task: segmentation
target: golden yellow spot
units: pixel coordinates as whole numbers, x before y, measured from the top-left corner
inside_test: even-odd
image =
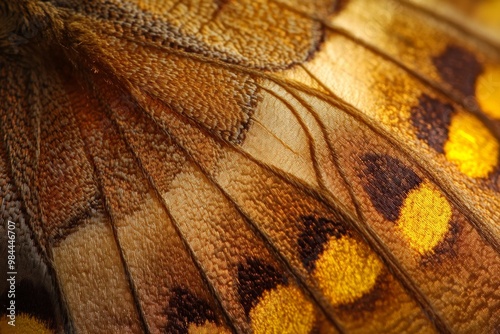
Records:
[[[0,320],[0,333],[4,333],[7,334],[12,333],[35,334],[53,334],[54,332],[47,327],[45,323],[29,315],[25,314],[17,314],[15,320],[15,326],[11,326],[8,322],[12,319],[7,318],[7,316],[3,316]]]
[[[475,15],[479,21],[493,28],[500,29],[500,0],[490,0],[488,1],[478,1],[478,6]]]
[[[279,285],[275,288],[264,292],[260,299],[258,304],[250,311],[250,317],[254,334],[267,333],[309,333],[312,329],[315,321],[315,317],[313,305],[307,300],[300,289],[296,286],[289,286]]]
[[[498,161],[499,143],[486,126],[477,118],[470,114],[462,113],[453,116],[449,131],[449,136],[444,148],[447,160],[456,164],[461,172],[470,177],[478,178],[483,177],[487,177],[489,173],[493,171]]]
[[[316,262],[316,267],[313,274],[317,280],[321,290],[333,305],[345,304],[354,302],[365,294],[372,290],[381,271],[383,266],[378,257],[371,251],[367,245],[361,243],[350,237],[345,236],[339,239],[331,238],[326,245],[325,249]]]
[[[188,328],[188,333],[191,334],[230,334],[231,332],[227,329],[223,327],[221,327],[217,325],[212,322],[206,321],[203,325],[191,324]]]
[[[500,67],[487,67],[484,71],[478,78],[476,85],[476,97],[479,104],[484,113],[494,119],[500,119]]]
[[[417,188],[410,191],[403,204],[398,222],[398,226],[409,243],[411,248],[422,254],[432,251],[444,237],[449,228],[449,222],[452,216],[452,209],[447,199],[430,183],[424,182]]]

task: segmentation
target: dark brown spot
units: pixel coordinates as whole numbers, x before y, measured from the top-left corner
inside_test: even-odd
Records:
[[[440,55],[433,58],[433,63],[442,79],[459,91],[465,96],[475,96],[475,87],[478,76],[483,72],[483,68],[476,58],[474,54],[467,50],[457,46],[451,45]]]
[[[323,252],[327,241],[332,237],[339,239],[343,236],[348,234],[347,229],[340,223],[324,218],[318,218],[314,216],[306,216],[301,217],[304,225],[304,230],[300,235],[298,241],[300,257],[305,268],[310,272],[315,269],[315,262]]]
[[[386,219],[392,221],[396,221],[399,216],[402,204],[408,193],[413,189],[418,187],[422,181],[417,174],[407,167],[399,160],[386,155],[372,154],[366,154],[360,159],[364,162],[365,167],[361,176],[367,182],[362,186],[369,196],[373,205],[380,214]]]
[[[256,259],[248,259],[245,263],[238,266],[238,292],[240,297],[240,301],[244,309],[247,316],[252,308],[257,304],[259,299],[265,291],[271,290],[281,284],[287,284],[287,278],[274,267],[264,263],[260,260]]]
[[[428,145],[440,153],[444,153],[444,146],[448,138],[449,128],[454,110],[453,105],[446,103],[444,103],[425,94],[424,94],[419,97],[419,105],[411,108],[411,120],[412,124],[417,130],[417,137],[421,140],[425,141]]]
[[[177,333],[181,334],[188,333],[188,329],[190,324],[202,325],[208,321],[213,323],[217,323],[217,319],[215,313],[207,302],[199,298],[186,289],[178,287],[173,289],[166,312],[168,322],[164,333]]]

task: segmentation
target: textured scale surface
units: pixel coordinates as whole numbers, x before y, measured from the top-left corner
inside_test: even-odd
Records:
[[[467,1],[429,0],[334,1],[262,0],[11,0],[0,2],[0,238],[1,244],[0,333],[498,333],[500,326],[500,0]],[[9,325],[8,249],[8,220],[16,225],[16,327]]]

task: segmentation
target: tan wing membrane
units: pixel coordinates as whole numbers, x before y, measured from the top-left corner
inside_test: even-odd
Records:
[[[491,333],[500,326],[500,99],[500,61],[496,1],[400,0],[367,1],[227,0],[95,0],[30,0],[0,3],[0,242],[9,246],[9,229],[17,232],[16,279],[16,328],[26,333],[392,333]],[[0,333],[12,332],[8,310],[0,309]],[[12,283],[0,281],[0,303],[7,306]],[[3,262],[11,254],[8,247],[0,246]]]
[[[71,318],[76,331],[81,332],[104,333],[114,332],[137,333],[142,331],[142,326],[126,274],[122,263],[120,254],[109,219],[104,214],[101,209],[88,218],[82,221],[82,225],[78,230],[59,242],[53,249],[53,258],[55,269],[59,278],[62,290],[66,297],[70,310]]]
[[[117,238],[117,242],[137,297],[140,311],[143,315],[148,330],[153,332],[186,330],[191,326],[213,326],[215,330],[224,331],[224,322],[220,311],[204,283],[197,268],[157,194],[143,174],[113,122],[104,115],[108,112],[94,101],[95,107],[78,113],[77,117],[88,149],[96,168]],[[183,160],[180,155],[170,156],[170,164],[166,164],[165,183],[181,171]],[[130,107],[123,99],[107,92],[106,96],[106,106],[114,109]],[[161,151],[161,143],[154,149]],[[143,128],[143,133],[154,134]],[[132,117],[129,122],[135,123]],[[163,160],[164,165],[169,160]]]

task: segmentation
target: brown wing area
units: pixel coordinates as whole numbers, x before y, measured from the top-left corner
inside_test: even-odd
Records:
[[[32,261],[48,262],[50,271],[33,273],[32,279],[36,288],[47,281],[60,284],[56,291],[48,290],[45,298],[54,300],[61,291],[62,300],[75,307],[69,307],[68,326],[78,331],[107,332],[112,329],[139,330],[138,319],[120,258],[109,223],[102,211],[92,170],[82,150],[82,141],[73,118],[73,110],[78,110],[78,105],[68,105],[68,96],[58,83],[58,77],[49,78],[45,72],[31,69],[28,89],[16,89],[8,85],[3,92],[7,99],[17,98],[16,105],[19,111],[14,113],[8,106],[3,111],[6,119],[25,116],[25,120],[2,121],[2,132],[9,133],[5,142],[14,179],[18,182],[24,204],[29,218],[27,227],[16,217],[11,218],[19,225],[18,233],[33,233],[36,244]],[[40,321],[48,310],[43,307],[29,311],[28,315]],[[54,240],[76,230],[76,234],[55,246]],[[30,303],[20,298],[18,311],[22,313],[23,304]],[[29,241],[20,239],[16,241],[25,245],[20,247],[28,247]],[[99,321],[81,323],[89,317]],[[10,77],[7,83],[13,84],[17,80]],[[18,257],[21,267],[28,264]],[[21,92],[27,95],[23,98],[15,95]],[[16,78],[25,79],[21,71]],[[92,232],[82,236],[84,230]],[[45,253],[51,259],[43,259]],[[48,155],[40,158],[42,152]],[[30,328],[28,323],[23,331]]]
[[[190,326],[212,326],[221,331],[225,331],[223,317],[220,310],[203,281],[197,267],[181,239],[169,215],[151,184],[145,176],[114,124],[107,116],[109,110],[128,107],[126,100],[110,91],[102,85],[96,85],[101,101],[97,101],[88,97],[86,101],[82,101],[85,91],[76,91],[71,95],[75,102],[86,107],[76,111],[76,117],[89,154],[96,170],[110,218],[116,240],[139,311],[144,320],[147,330],[152,332],[171,331],[187,331]],[[166,141],[154,147],[154,152],[164,153],[158,155],[154,153],[156,160],[173,152],[162,163],[165,167],[164,181],[167,185],[169,180],[180,172],[184,163],[182,159]],[[149,138],[142,138],[150,143]],[[154,134],[146,132],[150,137]]]
[[[306,60],[316,51],[322,39],[323,29],[321,24],[303,16],[293,10],[284,8],[272,1],[263,0],[255,1],[215,1],[211,0],[193,1],[172,1],[138,0],[123,2],[115,1],[100,1],[81,4],[65,4],[64,7],[85,15],[85,20],[92,19],[92,23],[86,21],[84,25],[92,25],[96,23],[103,25],[105,34],[121,38],[161,45],[191,53],[202,54],[208,57],[241,65],[269,69],[286,68]],[[333,7],[333,1],[322,1],[326,4],[319,6],[329,13]],[[317,8],[317,6],[303,5],[308,8]],[[331,9],[327,9],[329,3]]]
[[[39,196],[36,184],[36,176],[38,165],[40,136],[39,132],[42,106],[41,105],[41,95],[43,91],[40,86],[40,77],[29,72],[29,70],[18,66],[4,67],[2,69],[2,76],[5,80],[1,90],[5,100],[2,110],[1,123],[3,137],[7,150],[13,180],[23,199],[26,212],[30,219],[32,227],[42,240],[47,236],[42,221]],[[33,93],[26,95],[26,90]]]
[[[39,239],[34,233],[24,206],[24,201],[13,181],[5,141],[0,148],[0,197],[1,201],[0,214],[2,221],[0,228],[2,246],[0,248],[0,254],[5,260],[2,269],[4,271],[3,278],[0,284],[0,302],[3,307],[0,318],[0,330],[7,333],[13,327],[8,323],[17,318],[17,328],[21,331],[26,331],[30,328],[54,332],[71,331],[72,327],[65,309],[60,306],[62,297],[53,270],[48,259],[39,243]],[[3,131],[0,131],[3,137]]]

